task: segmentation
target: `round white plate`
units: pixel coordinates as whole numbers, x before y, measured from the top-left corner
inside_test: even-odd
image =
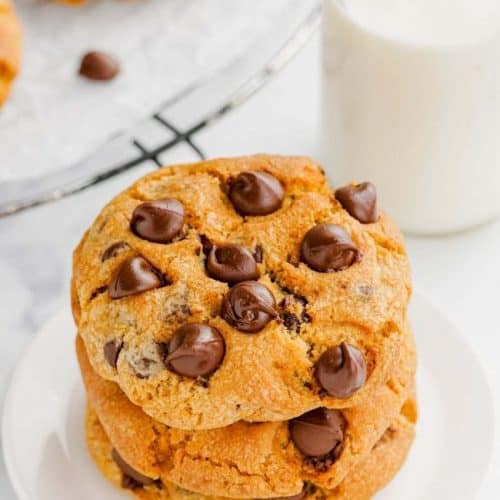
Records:
[[[475,496],[489,461],[494,433],[492,400],[480,363],[452,324],[437,310],[416,293],[411,306],[410,314],[417,340],[419,355],[418,387],[420,412],[416,441],[404,468],[391,485],[376,497],[381,500],[445,499],[470,500]],[[128,496],[112,488],[99,474],[87,454],[84,438],[84,424],[85,398],[74,353],[74,328],[69,311],[65,310],[54,317],[38,334],[20,361],[14,374],[5,404],[2,429],[3,447],[7,468],[15,490],[21,500],[49,500],[60,499],[85,500],[120,500]]]

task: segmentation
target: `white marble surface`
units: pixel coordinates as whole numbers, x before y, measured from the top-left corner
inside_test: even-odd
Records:
[[[0,395],[2,399],[16,358],[41,324],[62,305],[67,303],[71,251],[85,228],[92,220],[102,203],[141,173],[136,171],[87,192],[64,201],[0,221],[0,337],[2,341],[0,352]],[[446,238],[408,238],[408,247],[413,266],[415,285],[446,313],[457,325],[481,358],[495,401],[498,425],[500,412],[500,329],[497,317],[500,283],[500,220],[474,231]],[[318,37],[262,93],[209,129],[202,132],[196,141],[211,156],[251,153],[261,151],[317,155],[317,126],[319,79]],[[477,500],[491,500],[500,498],[500,443],[497,431],[493,461]],[[188,148],[182,146],[165,156],[164,161],[188,161],[194,158]],[[15,498],[0,463],[0,499],[11,500]],[[464,450],[463,460],[474,460],[474,450]],[[442,352],[444,364],[447,352]],[[467,400],[463,409],[467,412]]]

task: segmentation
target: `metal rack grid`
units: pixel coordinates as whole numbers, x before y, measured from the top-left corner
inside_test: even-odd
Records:
[[[132,130],[122,134],[109,141],[86,159],[68,169],[51,173],[42,178],[0,184],[0,218],[78,193],[114,176],[150,161],[161,167],[160,155],[181,143],[185,143],[201,159],[206,158],[203,152],[196,144],[195,135],[246,101],[268,83],[302,48],[319,26],[322,6],[316,0],[311,10],[292,33],[284,33],[282,37],[284,41],[279,49],[270,55],[267,40],[262,40],[245,56],[233,62],[219,73],[193,85],[167,101],[158,112]],[[160,127],[167,135],[150,147],[141,137],[141,130],[146,126]],[[126,158],[114,164],[103,164],[102,157],[119,157],[125,153]]]

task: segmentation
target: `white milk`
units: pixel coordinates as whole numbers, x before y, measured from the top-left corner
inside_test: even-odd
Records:
[[[460,230],[487,220],[500,213],[500,0],[324,0],[324,55],[322,138],[322,160],[335,186],[354,180],[371,180],[376,184],[381,205],[394,216],[405,230],[418,233],[440,233]]]

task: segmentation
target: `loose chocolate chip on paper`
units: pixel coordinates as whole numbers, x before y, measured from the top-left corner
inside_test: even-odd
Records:
[[[230,325],[239,330],[246,333],[255,333],[261,331],[270,321],[278,316],[276,309],[276,304],[274,296],[267,287],[255,281],[245,281],[234,286],[226,295],[223,300],[221,311],[221,315]]]
[[[308,231],[304,237],[301,246],[301,256],[303,261],[314,270],[320,272],[332,272],[344,270],[356,263],[360,258],[360,251],[356,248],[349,235],[342,227],[334,224],[318,224]]]
[[[80,63],[79,74],[87,79],[99,81],[109,81],[116,77],[120,70],[118,62],[110,55],[106,53],[98,51],[91,51],[84,55]]]
[[[378,218],[377,199],[376,188],[371,182],[364,182],[359,184],[351,184],[335,190],[335,197],[346,211],[353,217],[362,223],[371,223],[376,222]]]
[[[324,352],[317,361],[315,367],[315,374],[319,383],[326,391],[331,396],[344,399],[349,397],[362,387],[366,380],[366,365],[362,352],[355,347],[343,341],[339,346],[331,347]]]
[[[177,330],[169,344],[168,353],[165,359],[166,366],[171,370],[180,375],[192,378],[203,377],[212,373],[221,365],[225,352],[225,345],[224,338],[217,329],[205,324],[192,323],[184,325]]]
[[[231,185],[229,191],[229,196],[237,212],[243,215],[267,215],[276,211],[281,207],[285,194],[284,189],[280,181],[270,174],[263,172],[243,172],[238,175]]]

